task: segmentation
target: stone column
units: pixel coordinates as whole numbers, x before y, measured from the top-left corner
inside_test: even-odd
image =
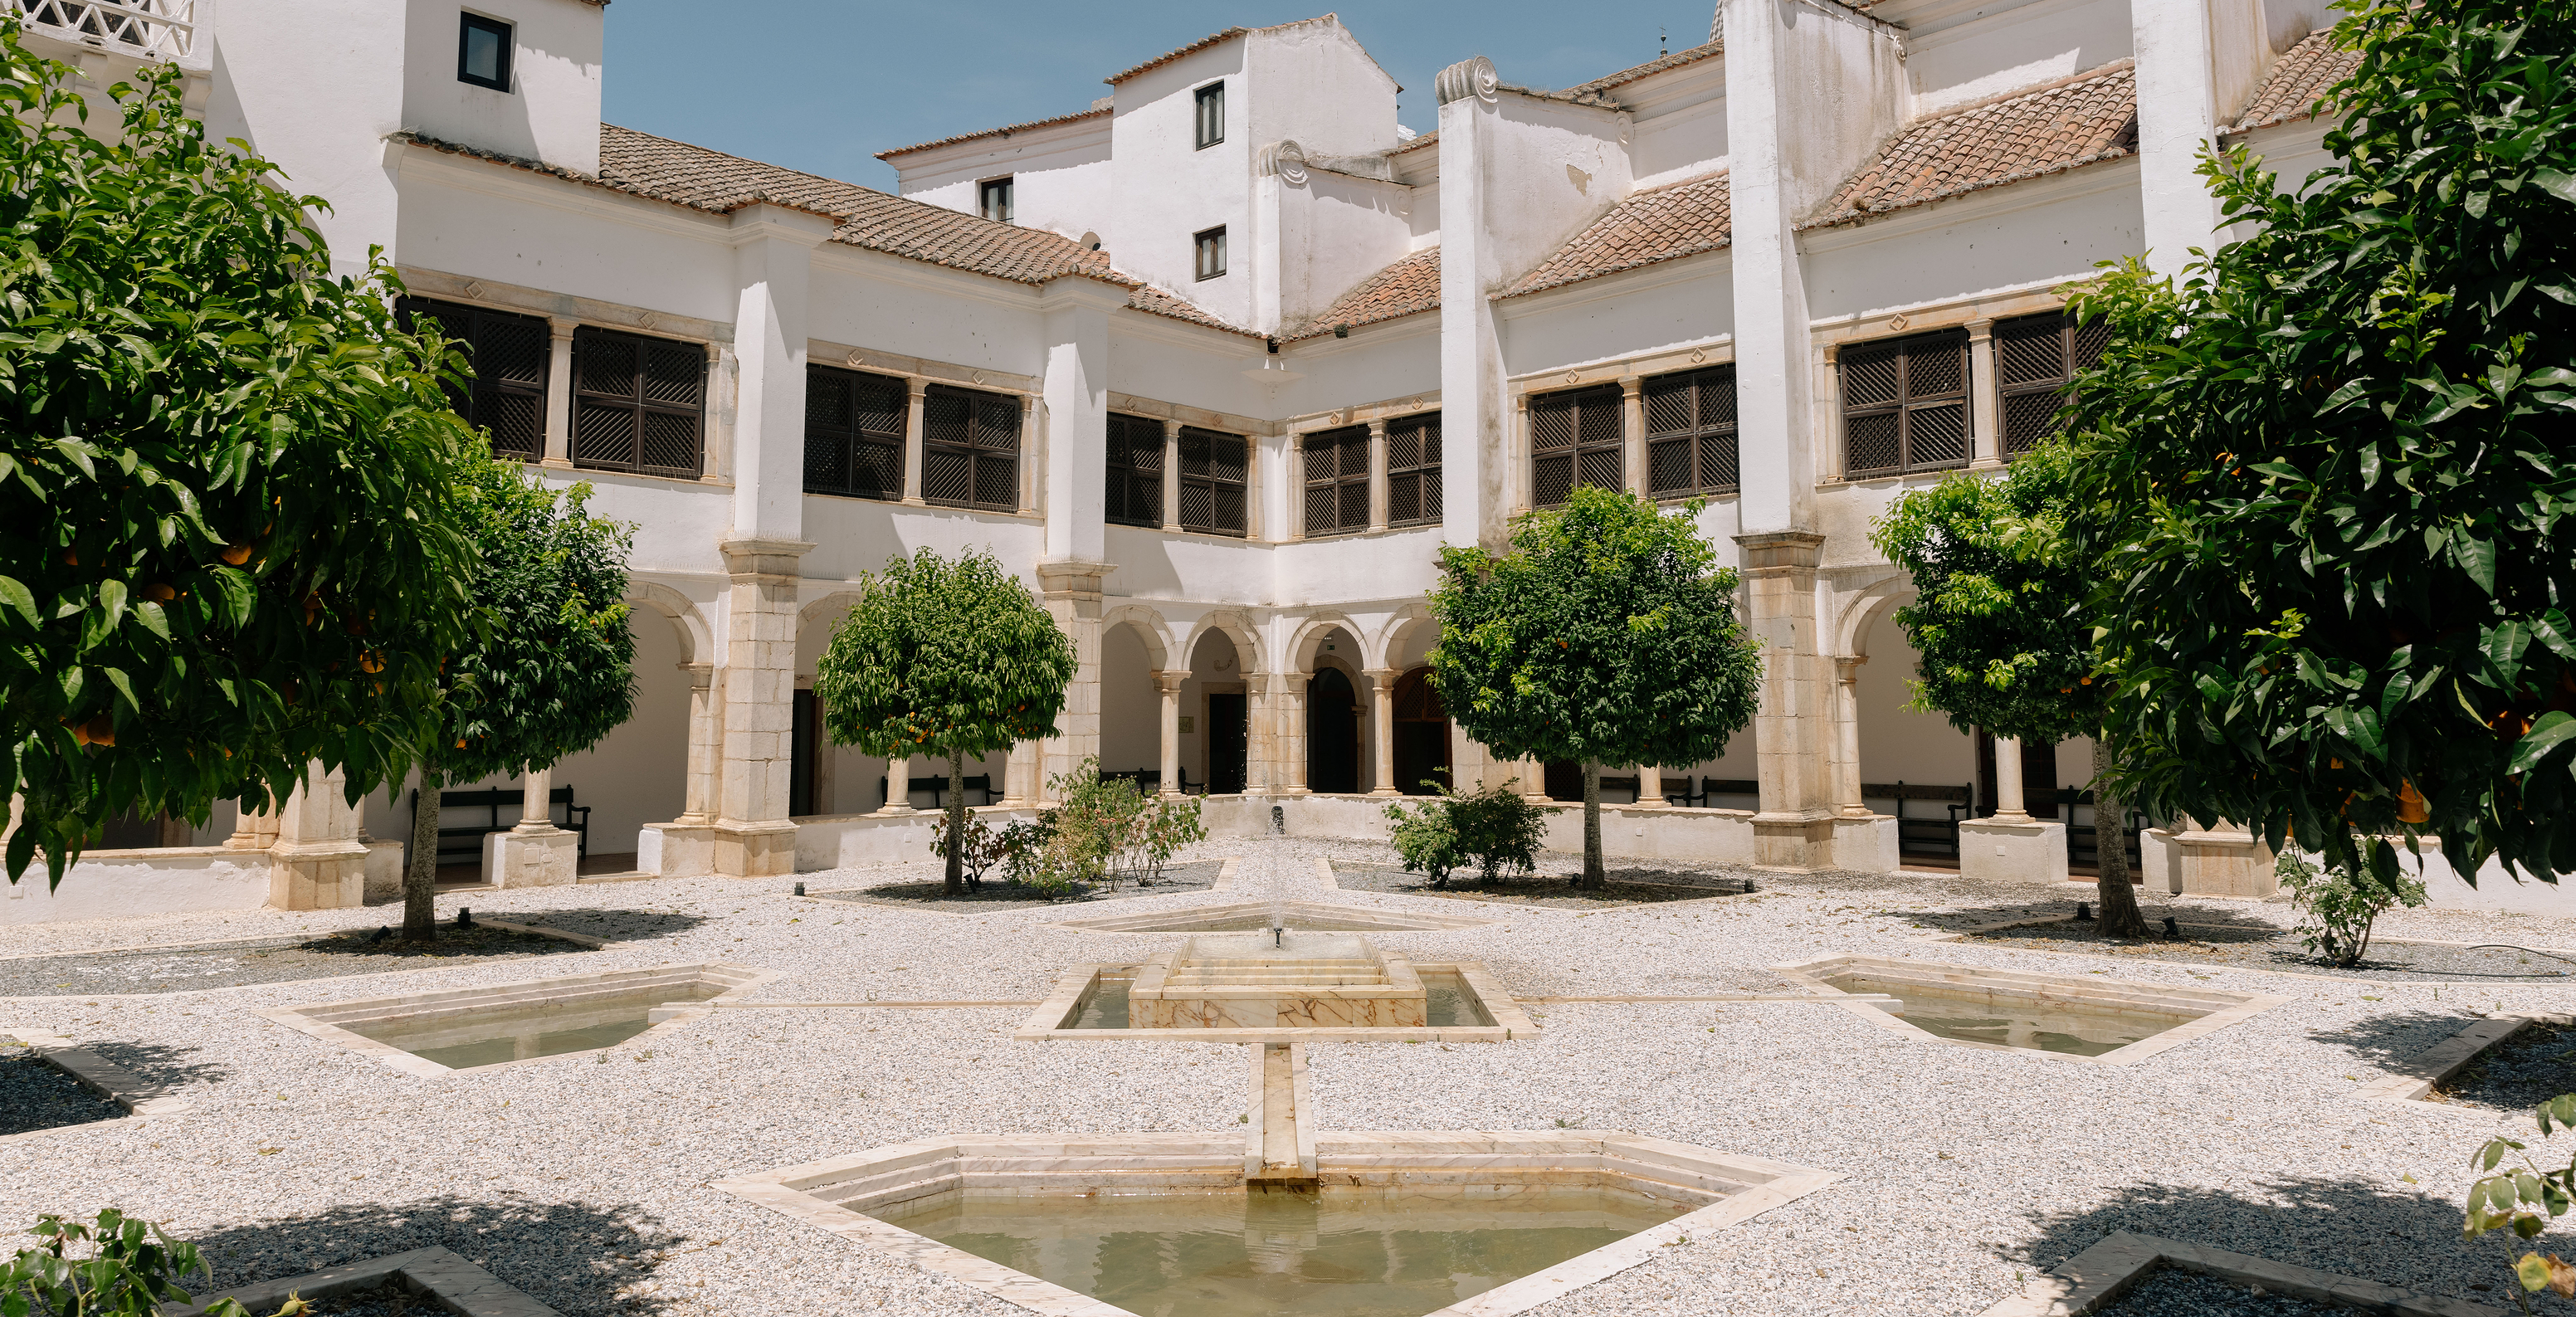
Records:
[[[1816,569],[1823,536],[1802,530],[1737,535],[1749,603],[1749,627],[1761,645],[1764,669],[1755,718],[1759,807],[1753,821],[1757,865],[1807,871],[1830,865],[1833,815],[1829,775],[1831,724],[1829,694],[1819,668]]]
[[[1287,474],[1283,503],[1287,511],[1286,533],[1280,538],[1286,541],[1302,541],[1306,535],[1306,516],[1304,506],[1305,463],[1303,447],[1305,436],[1302,432],[1292,432],[1288,438]]]
[[[1625,468],[1624,489],[1633,494],[1646,497],[1650,489],[1641,378],[1633,374],[1619,378],[1623,396],[1623,464]]]
[[[1834,713],[1837,749],[1834,778],[1834,799],[1837,815],[1853,818],[1868,817],[1871,813],[1864,798],[1857,731],[1857,681],[1861,666],[1868,661],[1866,656],[1837,656],[1833,659],[1837,678],[1834,693]]]
[[[1100,697],[1102,582],[1113,565],[1095,561],[1050,561],[1037,564],[1044,605],[1072,642],[1077,667],[1059,718],[1060,735],[1046,743],[1042,770],[1049,779],[1068,772],[1084,760],[1098,755],[1100,744]],[[1097,505],[1090,512],[1097,518]]]
[[[1280,795],[1286,780],[1279,747],[1281,736],[1274,714],[1279,702],[1274,695],[1274,676],[1265,672],[1246,672],[1247,740],[1246,795]]]
[[[814,545],[801,541],[738,539],[721,544],[731,579],[728,598],[720,764],[714,799],[714,872],[737,877],[775,876],[793,873],[796,826],[789,819],[798,575],[798,561]]]
[[[1281,763],[1281,795],[1302,796],[1310,794],[1308,772],[1307,687],[1312,674],[1303,672],[1277,673],[1278,696],[1274,704],[1278,734],[1274,741]]]
[[[1820,365],[1819,386],[1821,397],[1820,407],[1826,422],[1827,437],[1813,446],[1814,460],[1821,480],[1838,481],[1846,477],[1847,445],[1841,428],[1842,405],[1842,374],[1839,368],[1840,344],[1826,343],[1818,349]]]
[[[1035,741],[1019,741],[1012,746],[1006,757],[1003,806],[1014,808],[1032,807],[1040,801],[1040,783],[1037,779],[1042,743]]]
[[[1400,674],[1391,669],[1370,669],[1366,674],[1372,681],[1372,738],[1375,786],[1370,794],[1378,796],[1398,796],[1404,793],[1395,780],[1394,752],[1392,730],[1393,687]]]
[[[1034,514],[1039,506],[1039,473],[1043,468],[1041,447],[1044,436],[1036,414],[1039,400],[1035,395],[1021,395],[1022,411],[1019,448],[1019,494],[1018,511],[1023,514]]]
[[[925,400],[928,379],[918,376],[908,376],[906,382],[907,398],[902,501],[908,505],[923,506],[922,483]]]
[[[1385,531],[1388,523],[1388,467],[1386,421],[1381,417],[1368,421],[1369,499],[1369,531]]]
[[[711,661],[679,664],[691,682],[687,777],[681,824],[704,825],[712,822],[716,767],[721,755],[721,703],[716,687],[717,667]]]
[[[1988,317],[1968,322],[1970,354],[1970,392],[1973,447],[1972,470],[2002,467],[2000,415],[2000,394],[1992,332],[1994,321]]]
[[[882,815],[901,815],[915,812],[909,803],[910,757],[888,759],[886,764],[884,802],[875,813]]]
[[[486,835],[484,845],[484,871],[486,880],[501,888],[570,884],[577,881],[579,835],[553,825],[550,806],[551,770],[532,770],[524,776],[521,821],[510,831]]]
[[[569,468],[573,465],[570,454],[573,377],[572,364],[574,331],[579,323],[571,317],[549,317],[550,334],[541,465],[553,468]]]
[[[268,848],[269,894],[267,903],[272,909],[293,910],[354,908],[364,904],[368,847],[358,840],[357,811],[345,801],[345,776],[314,761],[275,815],[275,842]]]
[[[1995,739],[1997,812],[1989,818],[1963,821],[1960,827],[1960,860],[1962,877],[2005,882],[2062,882],[2069,879],[2064,820],[2036,820],[2026,812],[2020,742],[2000,737]]]
[[[1514,396],[1507,442],[1507,468],[1504,474],[1504,488],[1509,491],[1505,500],[1509,515],[1515,516],[1531,510],[1534,505],[1533,462],[1533,435],[1529,394],[1524,392]],[[1509,537],[1505,532],[1497,539],[1496,548]]]
[[[1179,443],[1181,424],[1177,419],[1166,419],[1163,424],[1164,434],[1163,463],[1160,498],[1162,505],[1162,529],[1169,533],[1182,531],[1179,506],[1180,496],[1180,464]]]
[[[1182,687],[1191,674],[1187,670],[1167,669],[1153,673],[1160,696],[1160,796],[1176,798],[1181,797],[1179,712]]]
[[[1518,778],[1522,796],[1525,800],[1536,803],[1548,803],[1553,801],[1546,788],[1544,762],[1534,757],[1518,761],[1513,768],[1513,775]]]
[[[1661,769],[1657,766],[1645,765],[1637,769],[1639,784],[1636,806],[1650,808],[1666,808],[1669,804],[1663,794]]]

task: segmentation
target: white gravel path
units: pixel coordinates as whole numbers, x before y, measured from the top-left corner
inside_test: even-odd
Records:
[[[1414,959],[1482,959],[1517,996],[1685,993],[1783,985],[1769,965],[1856,952],[2286,995],[2290,1003],[2127,1068],[1909,1039],[1833,1008],[1787,1004],[1541,1004],[1542,1038],[1500,1045],[1316,1046],[1311,1068],[1325,1128],[1617,1128],[1804,1164],[1849,1177],[1781,1212],[1692,1243],[1546,1307],[1545,1314],[1974,1314],[2112,1230],[2129,1229],[2455,1295],[2502,1278],[2503,1247],[2456,1242],[2468,1150],[2499,1123],[2495,1115],[2360,1104],[2349,1093],[2487,1010],[2570,1009],[2576,987],[2416,988],[1921,942],[1932,930],[2067,905],[2081,890],[1978,889],[1954,877],[1767,876],[1757,895],[1588,913],[1326,890],[1313,858],[1385,859],[1372,843],[1218,839],[1193,857],[1244,856],[1234,888],[1119,900],[1117,914],[1282,897],[1494,917],[1488,927],[1370,935]],[[208,1244],[225,1286],[438,1242],[567,1313],[1013,1313],[1021,1310],[709,1190],[708,1181],[941,1132],[1091,1132],[1233,1128],[1245,1098],[1239,1048],[1202,1044],[1010,1042],[1025,1006],[926,1011],[729,1011],[656,1034],[639,1049],[429,1080],[411,1077],[247,1013],[254,1008],[513,982],[540,975],[716,960],[787,972],[757,995],[773,999],[1034,1000],[1071,964],[1141,958],[1172,938],[1055,929],[1063,906],[957,916],[788,896],[933,871],[927,864],[769,880],[677,879],[447,896],[440,912],[658,931],[593,954],[145,997],[0,999],[0,1025],[58,1031],[182,1090],[195,1109],[176,1118],[0,1142],[0,1228],[115,1204]],[[137,918],[10,930],[2,955],[371,927],[391,917],[379,909]],[[2409,912],[2386,933],[2576,945],[2566,921]],[[2287,924],[2286,905],[2149,899],[2149,915],[2196,910]]]

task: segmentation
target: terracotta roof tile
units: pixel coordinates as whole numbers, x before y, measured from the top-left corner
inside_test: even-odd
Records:
[[[1229,27],[1104,79],[1105,83],[1114,86],[1139,75],[1202,50],[1246,34],[1255,29],[1238,25]]]
[[[1148,284],[1138,284],[1127,302],[1129,308],[1258,339],[1266,336],[1228,323],[1168,292]]]
[[[875,158],[882,160],[987,137],[1004,136],[1026,131],[1108,116],[1112,108],[1104,104],[1079,112],[957,135],[913,145],[895,148],[875,153]]]
[[[1884,146],[1803,229],[1830,226],[2135,153],[2135,75],[2130,61],[2124,60],[2034,89],[2006,95],[1916,122]]]
[[[1599,93],[1669,70],[1721,55],[1724,51],[1722,42],[1713,40],[1705,44],[1660,56],[1655,60],[1567,89],[1570,94]]]
[[[1282,336],[1285,341],[1307,340],[1332,333],[1336,325],[1359,327],[1438,308],[1440,301],[1440,251],[1436,245],[1410,253],[1366,279],[1293,334]]]
[[[1390,157],[1437,144],[1439,133],[1436,129],[1429,132],[1421,133],[1384,153]]]
[[[1724,248],[1731,243],[1731,202],[1728,174],[1719,172],[1632,194],[1498,296],[1521,296],[1601,276]]]
[[[2280,56],[2229,134],[2242,133],[2313,116],[2315,106],[2331,88],[2350,76],[2360,62],[2359,52],[2334,47],[2331,28],[2315,31]]]

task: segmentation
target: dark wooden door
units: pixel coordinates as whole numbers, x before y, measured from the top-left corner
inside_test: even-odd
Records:
[[[1451,784],[1450,725],[1427,668],[1418,668],[1399,677],[1393,693],[1395,787],[1407,795],[1427,795],[1434,791],[1425,781]]]
[[[1322,668],[1308,685],[1308,789],[1318,793],[1354,793],[1358,790],[1357,717],[1354,688],[1339,668]]]
[[[1556,801],[1579,802],[1583,799],[1583,764],[1572,761],[1546,762],[1543,766],[1543,789],[1548,797]]]
[[[815,814],[815,774],[820,711],[819,704],[811,690],[796,690],[793,697],[791,745],[790,816],[805,816]]]
[[[1207,788],[1211,794],[1238,794],[1245,791],[1248,741],[1247,703],[1245,694],[1239,693],[1210,693],[1207,698],[1208,735]]]

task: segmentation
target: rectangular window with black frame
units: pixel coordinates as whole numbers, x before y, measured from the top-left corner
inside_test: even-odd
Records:
[[[809,364],[807,386],[804,478],[804,492],[892,501],[902,498],[907,399],[906,382],[903,378]]]
[[[1657,499],[1732,493],[1738,490],[1739,476],[1735,368],[1730,364],[1648,378],[1641,386],[1646,436],[1649,493]]]
[[[1144,527],[1161,527],[1165,439],[1165,424],[1157,419],[1113,413],[1107,417],[1106,474],[1104,493],[1104,519],[1110,523]]]
[[[700,344],[635,335],[585,326],[575,331],[572,457],[576,467],[689,479],[701,475],[705,350]]]
[[[1969,367],[1967,331],[1956,329],[1845,346],[1840,353],[1847,478],[1859,479],[1964,466],[1969,458]]]
[[[1197,232],[1193,237],[1196,279],[1205,280],[1223,276],[1227,272],[1226,255],[1226,230],[1223,225]]]
[[[1623,392],[1617,384],[1609,384],[1533,395],[1529,398],[1529,421],[1531,433],[1533,506],[1544,508],[1563,505],[1577,483],[1611,489],[1624,489],[1623,452]]]
[[[1433,411],[1394,418],[1387,422],[1388,480],[1388,523],[1391,528],[1440,523],[1442,514],[1440,413]]]
[[[928,503],[1010,513],[1018,508],[1018,463],[1022,411],[1020,400],[1013,396],[933,384],[925,394],[922,493]]]
[[[982,181],[978,186],[979,212],[984,219],[1010,224],[1013,220],[1013,178],[1004,178]]]
[[[460,14],[458,81],[506,93],[510,91],[511,69],[514,41],[512,23],[468,12]]]
[[[1194,93],[1195,109],[1195,145],[1197,149],[1204,149],[1224,141],[1224,85],[1221,81],[1198,88]]]
[[[407,328],[427,316],[465,356],[472,378],[464,387],[448,386],[451,405],[470,425],[490,431],[493,451],[498,456],[533,462],[543,457],[543,431],[550,337],[549,324],[545,318],[500,312],[462,304],[406,297],[397,300],[396,309]]]
[[[1319,537],[1366,530],[1369,522],[1368,455],[1368,429],[1364,424],[1306,434],[1303,439],[1304,464],[1305,535]]]
[[[2001,456],[2007,460],[2026,452],[2061,429],[2058,411],[2070,398],[2069,384],[2075,374],[2098,361],[2107,343],[2108,325],[2102,318],[2079,327],[2069,315],[2055,312],[1998,321],[1992,329],[2001,414]]]
[[[1249,443],[1245,436],[1184,426],[1179,435],[1179,524],[1187,531],[1240,537],[1246,534]]]

